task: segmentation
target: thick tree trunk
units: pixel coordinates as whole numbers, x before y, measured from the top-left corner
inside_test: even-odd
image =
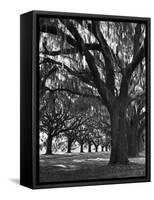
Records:
[[[69,138],[68,140],[68,144],[67,153],[71,153],[71,150],[72,142]]]
[[[91,143],[89,141],[88,146],[88,152],[91,152]]]
[[[46,150],[46,155],[51,155],[52,153],[52,138],[53,140],[52,136],[48,136],[46,144],[47,145]]]
[[[81,153],[85,152],[83,150],[83,143],[81,143],[80,146],[80,153]]]
[[[112,136],[111,147],[110,164],[128,164],[128,155],[127,140],[127,136],[125,122],[126,124],[125,117],[125,102],[124,102],[121,100],[116,100],[116,102],[113,107],[111,115],[111,126]]]
[[[137,144],[138,142],[138,152],[140,152],[144,151],[144,143],[143,134],[142,133],[138,133]]]
[[[128,157],[137,157],[139,152],[138,151],[138,146],[137,133],[137,129],[136,127],[132,127],[129,132],[127,137],[128,139]]]

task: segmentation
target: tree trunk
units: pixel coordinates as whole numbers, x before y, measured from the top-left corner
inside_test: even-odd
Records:
[[[80,146],[80,153],[83,153],[83,143],[81,143]]]
[[[91,143],[89,141],[88,146],[88,152],[91,152]]]
[[[108,148],[109,152],[111,149],[111,145],[109,143]]]
[[[53,140],[52,136],[49,135],[47,139],[46,145],[47,145],[46,151],[46,155],[51,155],[52,153],[52,138]]]
[[[138,135],[137,141],[138,145],[138,152],[140,152],[144,151],[144,144],[143,133],[139,132]]]
[[[128,156],[131,157],[137,157],[138,155],[138,145],[137,132],[137,128],[136,127],[132,127],[129,132],[128,135],[127,139],[128,137]]]
[[[125,102],[121,100],[116,100],[116,101],[113,107],[112,108],[112,113],[110,113],[111,119],[111,130],[112,134],[111,147],[110,164],[128,164],[128,155],[127,140],[127,136],[125,122],[126,124],[125,115]]]
[[[71,153],[71,150],[72,142],[69,138],[68,140],[68,144],[67,153]]]
[[[104,146],[101,146],[101,151],[104,152]]]
[[[95,145],[95,151],[98,152],[98,145]]]

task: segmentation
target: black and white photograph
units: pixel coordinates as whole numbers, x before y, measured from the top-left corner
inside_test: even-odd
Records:
[[[38,21],[39,31],[38,47],[39,83],[39,172],[39,183],[49,183],[92,180],[105,180],[146,177],[147,161],[147,140],[149,133],[147,127],[147,92],[150,88],[147,88],[147,25],[144,21],[107,19],[85,18],[72,17],[40,16]]]
[[[154,20],[153,1],[135,0],[126,1],[120,0],[111,0],[107,1],[97,0],[93,1],[85,0],[60,0],[56,1],[46,0],[27,0],[23,1],[17,0],[12,1],[6,0],[1,3],[1,10],[0,14],[1,22],[0,40],[1,72],[0,84],[1,88],[0,108],[1,136],[0,192],[3,199],[27,200],[31,199],[42,200],[46,199],[67,200],[105,200],[151,200],[153,195],[154,181],[154,173],[152,173],[154,144],[153,136],[154,128],[153,120],[154,116],[153,112],[154,92],[153,41]]]

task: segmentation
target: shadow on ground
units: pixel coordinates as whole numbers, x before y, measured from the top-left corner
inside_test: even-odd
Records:
[[[10,178],[9,180],[14,183],[18,185],[20,184],[20,179],[16,178]]]
[[[40,182],[46,182],[69,181],[75,180],[102,179],[119,178],[126,177],[134,177],[145,176],[145,160],[144,156],[143,156],[136,158],[131,158],[129,159],[130,163],[129,165],[108,165],[110,153],[108,152],[103,152],[105,153],[100,152],[96,153],[92,152],[93,153],[72,153],[60,155],[60,154],[51,155],[49,156],[45,155],[41,155],[40,158]]]

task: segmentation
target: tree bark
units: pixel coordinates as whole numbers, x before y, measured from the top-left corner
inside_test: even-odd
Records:
[[[95,152],[98,152],[98,145],[95,145]]]
[[[125,117],[125,104],[126,106],[124,99],[123,100],[117,99],[112,109],[112,113],[110,113],[111,119],[111,126],[112,136],[111,147],[110,164],[128,164],[128,155],[127,140],[127,136],[125,122],[126,124]]]
[[[105,147],[105,151],[108,151],[108,145],[106,143]]]
[[[137,157],[139,152],[138,151],[138,146],[137,131],[137,127],[135,124],[134,127],[131,127],[127,137],[128,139],[128,156],[131,157]]]
[[[80,143],[80,153],[81,153],[85,152],[83,150],[83,143]]]
[[[71,153],[71,150],[72,142],[69,138],[68,140],[68,144],[67,153]]]
[[[101,146],[101,151],[104,152],[104,146]]]
[[[89,141],[88,146],[88,152],[91,152],[91,143]]]
[[[53,140],[52,136],[49,135],[47,139],[47,143],[46,141],[47,146],[46,151],[46,155],[52,155],[52,138]]]
[[[144,144],[143,133],[139,132],[138,131],[138,136],[137,140],[138,146],[138,152],[140,152],[144,151]]]

